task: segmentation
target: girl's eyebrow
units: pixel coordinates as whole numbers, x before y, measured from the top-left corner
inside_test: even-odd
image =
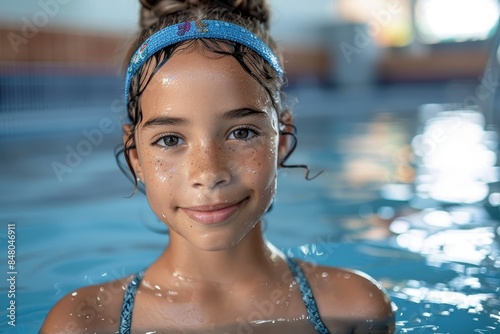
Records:
[[[264,117],[269,115],[265,111],[248,108],[240,108],[238,109],[230,110],[223,113],[221,117],[226,120],[230,120],[247,117]],[[158,116],[150,119],[146,121],[142,127],[147,128],[157,126],[161,126],[184,125],[190,122],[184,118],[164,116]]]
[[[145,128],[157,126],[176,125],[183,125],[189,122],[188,121],[188,120],[184,118],[174,117],[165,116],[161,116],[159,117],[155,117],[150,119],[146,121],[142,127]]]
[[[268,116],[268,115],[265,111],[248,108],[238,108],[240,109],[236,109],[225,112],[222,116],[223,119],[230,120],[240,118],[249,117],[257,117]]]

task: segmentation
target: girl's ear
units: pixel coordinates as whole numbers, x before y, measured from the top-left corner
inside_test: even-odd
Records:
[[[134,171],[136,177],[141,178],[139,179],[144,180],[142,169],[138,155],[135,140],[133,133],[131,124],[126,124],[122,126],[123,134],[123,140],[125,151],[125,155],[128,156],[131,168],[133,168],[133,173]]]
[[[279,123],[280,131],[278,149],[278,167],[279,167],[288,153],[289,153],[291,140],[292,138],[288,133],[293,133],[294,130],[293,125],[293,118],[291,112],[286,109],[280,116],[280,125]]]

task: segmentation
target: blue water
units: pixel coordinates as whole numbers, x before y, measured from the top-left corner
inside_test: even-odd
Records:
[[[272,211],[266,216],[265,236],[277,246],[293,256],[327,265],[348,267],[364,271],[379,280],[389,293],[397,308],[397,333],[496,333],[500,327],[500,260],[498,220],[484,204],[448,205],[431,202],[425,207],[414,207],[406,194],[412,187],[412,174],[415,170],[409,145],[420,125],[415,111],[418,105],[436,97],[436,89],[412,89],[406,97],[395,91],[366,92],[361,97],[311,90],[294,92],[301,102],[296,115],[300,141],[292,162],[309,164],[313,172],[323,170],[324,174],[312,181],[305,181],[301,171],[281,171],[278,192]],[[7,277],[7,223],[15,224],[16,268],[16,327],[6,325],[7,287],[4,280],[1,286],[1,333],[36,333],[49,309],[64,295],[75,288],[124,276],[150,264],[168,243],[168,236],[151,230],[163,231],[162,226],[152,214],[143,195],[139,193],[128,199],[133,187],[117,168],[112,149],[120,141],[119,118],[110,101],[108,105],[85,114],[51,111],[55,114],[53,122],[2,118],[4,128],[8,120],[10,125],[0,138],[1,164],[0,220],[1,270]],[[102,142],[87,148],[87,153],[66,172],[58,175],[54,170],[54,162],[64,164],[71,149],[77,150],[86,139],[81,130],[98,129],[102,118],[110,118],[113,130],[103,134]],[[430,213],[439,218],[445,215],[453,218],[445,227],[439,219],[429,222]],[[400,189],[399,196],[383,196],[391,184]],[[58,124],[57,132],[49,125]]]

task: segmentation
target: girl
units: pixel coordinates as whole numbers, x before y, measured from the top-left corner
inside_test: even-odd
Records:
[[[149,204],[159,219],[169,227],[170,242],[157,260],[145,270],[123,279],[80,289],[65,296],[49,313],[41,330],[42,334],[57,333],[393,333],[394,318],[390,300],[377,283],[364,274],[344,269],[317,266],[288,258],[264,240],[261,229],[261,219],[270,206],[275,193],[278,167],[283,166],[290,153],[288,142],[293,130],[290,114],[283,106],[281,89],[284,81],[281,57],[268,32],[269,11],[265,0],[209,0],[161,1],[142,0],[141,21],[143,29],[133,46],[126,73],[125,92],[130,123],[124,127],[124,150],[129,167],[139,183],[143,183]]]

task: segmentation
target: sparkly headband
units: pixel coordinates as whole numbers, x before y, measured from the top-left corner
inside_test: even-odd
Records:
[[[134,54],[128,67],[126,75],[125,88],[125,102],[128,104],[130,83],[133,77],[141,66],[154,54],[165,47],[184,41],[203,38],[228,40],[239,43],[248,47],[259,54],[265,60],[270,64],[280,77],[283,76],[283,70],[280,65],[277,57],[269,47],[260,39],[255,35],[241,26],[222,21],[210,20],[199,20],[197,21],[189,21],[166,27],[149,37],[138,49]]]

